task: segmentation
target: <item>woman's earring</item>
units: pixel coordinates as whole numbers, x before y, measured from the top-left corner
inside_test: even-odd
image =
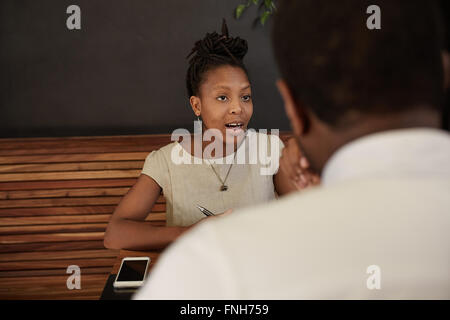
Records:
[[[200,133],[202,130],[202,122],[199,117],[199,115],[197,115],[197,119],[198,120],[194,121],[194,132],[196,132]]]

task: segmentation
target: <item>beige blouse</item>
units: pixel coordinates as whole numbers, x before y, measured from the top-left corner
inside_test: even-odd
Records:
[[[246,138],[236,151],[237,156],[233,153],[223,158],[204,161],[191,155],[177,142],[170,143],[158,150],[151,152],[146,158],[142,172],[155,180],[162,189],[166,200],[166,226],[188,226],[194,224],[206,216],[196,207],[197,204],[216,214],[221,213],[230,208],[236,209],[273,200],[276,196],[273,181],[273,175],[278,169],[278,162],[284,143],[275,135],[269,135],[248,130]],[[249,149],[255,156],[254,142],[265,138],[267,142],[266,153],[258,150],[258,158],[249,165]],[[225,184],[229,188],[225,191],[220,190],[222,184],[211,167],[211,164],[223,181],[233,160],[234,161]],[[268,160],[260,155],[265,154],[270,157],[273,144],[280,149],[272,154],[272,165],[275,170],[269,170]],[[179,155],[183,160],[183,164],[177,164],[172,159],[173,154]],[[243,165],[240,156],[246,154],[247,161]]]

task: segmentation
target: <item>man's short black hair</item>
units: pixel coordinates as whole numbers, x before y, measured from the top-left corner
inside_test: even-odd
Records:
[[[281,75],[291,90],[294,98],[298,103],[306,106],[321,120],[335,127],[345,125],[345,116],[352,111],[356,114],[386,114],[403,111],[420,106],[423,106],[440,110],[443,92],[443,79],[441,53],[441,32],[439,28],[437,7],[434,1],[391,0],[379,1],[345,0],[341,1],[293,0],[280,0],[274,19],[272,38],[274,51]],[[381,10],[381,29],[368,30],[366,22],[371,14],[365,13],[369,5],[378,5]]]

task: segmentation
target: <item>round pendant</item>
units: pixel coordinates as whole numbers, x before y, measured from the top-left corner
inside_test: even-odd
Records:
[[[224,185],[222,185],[220,189],[222,191],[226,191],[228,188],[228,186]]]

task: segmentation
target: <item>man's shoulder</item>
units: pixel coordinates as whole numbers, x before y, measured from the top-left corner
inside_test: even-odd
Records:
[[[450,200],[447,196],[445,190],[449,190],[450,183],[447,179],[427,178],[425,179],[371,179],[350,181],[336,185],[324,187],[316,187],[300,192],[287,195],[277,200],[236,211],[212,224],[217,235],[229,235],[228,230],[232,230],[233,237],[239,233],[246,235],[251,232],[255,234],[261,233],[261,237],[271,229],[276,228],[287,230],[294,226],[301,228],[318,227],[322,224],[326,223],[326,219],[335,219],[340,216],[350,218],[354,216],[382,214],[388,216],[391,212],[405,208],[410,208],[422,214],[415,206],[419,202],[429,202],[430,207],[443,201],[450,205]]]
[[[220,270],[225,286],[229,287],[229,283],[237,284],[234,289],[238,297],[267,298],[300,298],[335,297],[336,288],[341,288],[344,280],[352,298],[371,297],[365,290],[364,282],[358,275],[365,272],[368,265],[375,263],[393,272],[399,280],[406,264],[412,278],[419,277],[424,281],[427,270],[432,270],[442,277],[443,271],[438,267],[448,262],[449,238],[444,231],[450,220],[448,213],[450,180],[441,178],[424,179],[372,179],[349,181],[332,186],[312,188],[303,192],[286,196],[278,200],[236,211],[229,215],[204,222],[181,237],[173,247],[171,264],[186,264],[182,257],[190,261],[196,269],[207,265],[214,270]],[[383,293],[385,297],[398,297],[396,290]],[[415,248],[411,252],[411,242]]]

